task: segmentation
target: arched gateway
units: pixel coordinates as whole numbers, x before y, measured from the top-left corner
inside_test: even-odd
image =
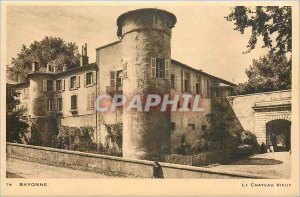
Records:
[[[289,151],[291,147],[291,122],[288,120],[280,119],[276,119],[278,120],[274,120],[267,122],[266,127],[266,137],[267,135],[266,142],[267,146],[271,146],[271,144],[274,148],[274,151]]]
[[[241,124],[244,130],[247,130],[255,134],[257,138],[257,141],[260,145],[264,143],[265,145],[269,146],[273,145],[275,151],[289,151],[291,147],[291,134],[292,136],[291,127],[291,90],[283,90],[281,91],[267,92],[252,94],[227,97],[232,108],[235,113],[237,118]]]

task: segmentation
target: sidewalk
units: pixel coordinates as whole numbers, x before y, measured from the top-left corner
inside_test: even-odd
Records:
[[[7,177],[10,178],[114,178],[116,177],[93,172],[86,172],[84,171],[67,168],[53,166],[37,163],[31,162],[15,159],[7,158],[6,162],[7,170],[6,168]]]

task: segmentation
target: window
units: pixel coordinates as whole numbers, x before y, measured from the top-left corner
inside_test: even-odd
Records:
[[[73,110],[73,111],[77,110],[77,95],[73,95],[72,97],[71,95],[71,110]]]
[[[70,87],[71,89],[75,89],[77,84],[76,83],[76,76],[74,76],[70,78]]]
[[[50,72],[54,72],[54,66],[50,64],[47,64],[47,71]]]
[[[164,78],[165,76],[165,60],[161,58],[156,58],[156,78]]]
[[[189,92],[190,90],[190,73],[186,72],[184,72],[183,75],[183,88],[184,92]]]
[[[115,87],[116,84],[116,80],[115,71],[110,71],[110,85],[111,87]]]
[[[86,77],[85,78],[86,82],[85,83],[86,86],[89,85],[93,84],[93,72],[88,72],[90,73],[86,73]]]
[[[95,97],[94,92],[90,93],[88,93],[87,97],[88,95],[87,102],[87,107],[89,108],[93,108],[94,107]]]
[[[173,74],[171,74],[171,88],[174,89],[175,89],[175,75]]]
[[[202,125],[201,128],[202,131],[206,131],[207,127],[207,125]]]
[[[53,91],[53,81],[51,80],[47,80],[47,91]]]
[[[83,77],[84,81],[84,86],[90,86],[96,83],[96,71],[92,71],[94,72],[89,72],[85,74],[84,75],[84,79]],[[77,76],[78,78],[79,81],[79,76]]]
[[[56,89],[57,91],[61,91],[62,89],[62,81],[60,80],[56,80]]]
[[[62,98],[57,98],[57,111],[62,111]]]
[[[151,77],[156,78],[162,79],[164,78],[169,79],[170,77],[170,63],[169,59],[159,58],[151,58]]]
[[[120,90],[122,88],[123,84],[123,71],[121,70],[122,71],[117,71],[117,83],[116,84],[117,90]]]
[[[196,87],[196,94],[200,94],[200,79],[201,81],[200,77],[196,77],[196,85],[195,83]]]
[[[47,102],[47,111],[51,111],[49,112],[53,111],[53,99],[48,99]]]

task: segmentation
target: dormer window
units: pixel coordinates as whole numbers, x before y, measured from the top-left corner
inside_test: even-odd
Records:
[[[54,65],[48,64],[47,65],[47,72],[54,72]]]

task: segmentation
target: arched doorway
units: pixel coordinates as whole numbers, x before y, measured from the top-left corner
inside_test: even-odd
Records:
[[[281,119],[277,119],[279,120],[273,120],[271,121],[266,124],[267,136],[267,146],[269,146],[273,145],[274,149],[274,151],[278,152],[279,151],[289,151],[291,147],[291,122],[287,120]]]

